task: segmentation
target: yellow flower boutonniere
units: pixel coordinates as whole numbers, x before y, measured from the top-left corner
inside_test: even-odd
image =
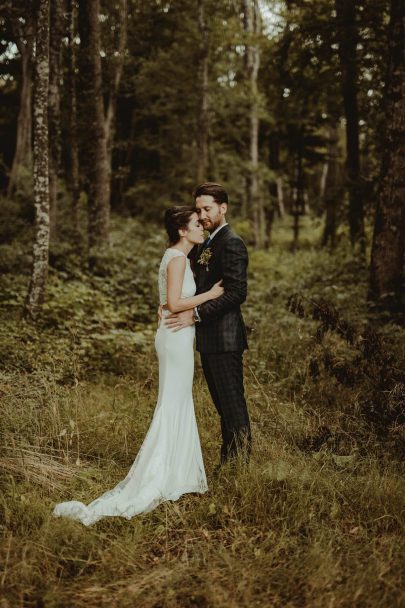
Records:
[[[212,256],[212,253],[211,248],[207,247],[200,255],[197,262],[200,264],[205,266],[207,272],[209,269],[209,262]]]

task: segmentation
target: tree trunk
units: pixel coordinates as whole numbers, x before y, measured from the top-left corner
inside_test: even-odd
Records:
[[[277,212],[281,217],[280,200],[280,194],[282,202],[282,191],[280,192],[281,177],[276,174],[280,168],[280,161],[279,157],[280,149],[280,142],[278,133],[270,133],[269,148],[269,167],[276,175],[270,183],[269,186],[269,200],[265,208],[265,237],[264,246],[268,249],[271,244],[271,235],[274,219]]]
[[[35,88],[34,99],[34,194],[36,214],[36,231],[33,252],[33,265],[30,283],[25,303],[25,316],[35,320],[38,314],[44,298],[48,271],[49,241],[49,178],[48,155],[48,103],[49,81],[49,0],[40,0],[38,14],[36,44],[36,54],[34,84]]]
[[[110,214],[109,195],[109,169],[103,98],[102,79],[99,13],[99,0],[89,0],[79,4],[79,25],[81,45],[81,72],[83,125],[86,130],[85,138],[83,142],[84,161],[88,182],[88,218],[89,244],[90,248],[103,248],[109,241],[109,218]]]
[[[295,162],[295,166],[294,170],[295,174],[293,192],[292,208],[293,220],[293,239],[291,248],[294,253],[298,249],[298,245],[300,226],[300,218],[305,212],[305,178],[303,162],[302,146],[299,142]],[[300,139],[302,140],[302,134],[299,135]]]
[[[339,158],[338,137],[338,130],[337,125],[330,125],[328,128],[328,140],[327,145],[328,151],[328,155],[323,177],[323,185],[321,194],[325,209],[325,222],[321,245],[326,247],[329,243],[332,248],[335,246],[336,234],[336,220],[338,204],[342,195],[341,186],[341,174]]]
[[[272,230],[275,214],[276,207],[274,195],[274,185],[277,190],[277,184],[272,183],[269,188],[269,202],[265,209],[265,224],[266,228],[264,246],[267,249],[269,249],[271,245]]]
[[[400,304],[403,278],[403,267],[405,232],[405,5],[402,0],[391,0],[391,9],[389,47],[389,65],[385,93],[385,99],[387,123],[385,133],[386,140],[382,162],[379,197],[374,230],[371,259],[370,293],[369,297],[380,302],[383,306],[389,308]]]
[[[349,199],[349,220],[350,234],[352,245],[359,244],[363,253],[365,249],[364,217],[360,174],[359,131],[357,92],[358,87],[357,78],[357,68],[356,51],[358,36],[356,20],[356,0],[335,0],[335,4],[337,23],[337,32],[340,63],[342,75],[342,90],[346,122],[346,176]]]
[[[285,214],[284,195],[284,187],[282,175],[277,178],[277,193],[278,201],[277,212],[280,218],[283,218]]]
[[[107,141],[108,167],[108,193],[107,193],[109,204],[111,203],[112,158],[113,145],[115,132],[115,118],[118,93],[123,71],[127,41],[127,0],[120,0],[120,8],[119,13],[120,19],[118,35],[119,39],[117,54],[115,62],[115,70],[114,81],[110,89],[109,99],[106,116],[105,126]]]
[[[60,174],[61,156],[60,110],[60,90],[61,68],[61,55],[63,31],[63,6],[60,0],[51,0],[50,5],[50,21],[49,78],[49,142],[50,146],[49,153],[49,176],[50,184],[49,188],[50,198],[50,230],[51,238],[55,239],[56,235],[57,217],[57,209],[58,179]]]
[[[330,160],[326,159],[322,166],[322,171],[320,181],[320,187],[319,196],[321,200],[325,200],[326,186],[326,181],[328,173],[328,169],[329,161]]]
[[[123,132],[127,133],[125,144],[121,143],[116,159],[118,160],[118,165],[115,169],[111,184],[111,206],[118,206],[122,199],[124,191],[128,184],[129,179],[134,169],[135,162],[134,157],[133,143],[136,138],[136,129],[137,125],[136,118],[136,114],[133,107],[134,102],[133,97],[131,100],[127,100],[124,106],[120,110],[120,118],[125,113],[129,120],[126,123],[126,128]]]
[[[11,169],[7,192],[7,196],[11,197],[21,178],[21,172],[25,169],[30,172],[32,165],[32,64],[33,46],[34,24],[27,14],[25,15],[26,21],[26,28],[22,28],[20,21],[14,22],[13,27],[16,37],[16,44],[21,57],[21,75],[22,79],[20,99],[20,105],[17,123],[15,152]]]
[[[207,180],[207,175],[209,160],[209,116],[208,111],[209,107],[208,86],[208,56],[209,52],[208,45],[208,33],[205,15],[205,0],[198,0],[198,21],[200,41],[198,64],[198,72],[200,91],[200,103],[198,121],[198,134],[197,147],[198,151],[197,168],[197,183],[201,183]]]
[[[67,77],[68,105],[68,123],[69,131],[68,135],[69,143],[69,169],[70,177],[69,182],[72,204],[72,215],[74,232],[79,233],[79,221],[78,212],[79,196],[80,192],[79,187],[79,155],[78,140],[77,117],[77,101],[76,78],[76,66],[77,62],[75,37],[76,39],[77,13],[75,0],[68,0],[68,43],[69,47],[68,56]]]
[[[243,0],[244,22],[244,27],[247,38],[245,61],[249,82],[249,95],[250,99],[249,122],[249,167],[247,179],[247,205],[252,214],[253,220],[255,245],[257,249],[263,246],[264,238],[263,214],[262,201],[259,195],[258,172],[258,142],[259,120],[258,112],[259,108],[257,80],[260,63],[260,53],[257,40],[253,40],[260,32],[261,25],[260,12],[258,0]]]

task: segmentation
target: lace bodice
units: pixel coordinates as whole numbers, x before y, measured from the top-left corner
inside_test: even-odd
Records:
[[[162,305],[167,304],[167,268],[168,264],[173,258],[181,256],[186,257],[186,266],[182,289],[181,298],[187,298],[195,295],[196,287],[189,260],[184,253],[176,249],[168,248],[164,254],[161,261],[158,275],[159,295],[160,304]]]

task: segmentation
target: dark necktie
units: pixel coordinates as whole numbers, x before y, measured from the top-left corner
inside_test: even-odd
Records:
[[[208,237],[204,242],[202,247],[202,251],[203,251],[209,246],[211,239],[211,237]]]

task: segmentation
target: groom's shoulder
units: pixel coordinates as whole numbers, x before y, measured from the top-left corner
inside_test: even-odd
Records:
[[[247,248],[242,238],[229,227],[229,228],[226,232],[224,240],[224,245],[226,249],[232,249],[245,252],[247,256]]]
[[[230,226],[229,229],[227,232],[226,236],[227,240],[233,241],[237,243],[241,244],[244,246],[246,246],[241,236],[239,236]]]

